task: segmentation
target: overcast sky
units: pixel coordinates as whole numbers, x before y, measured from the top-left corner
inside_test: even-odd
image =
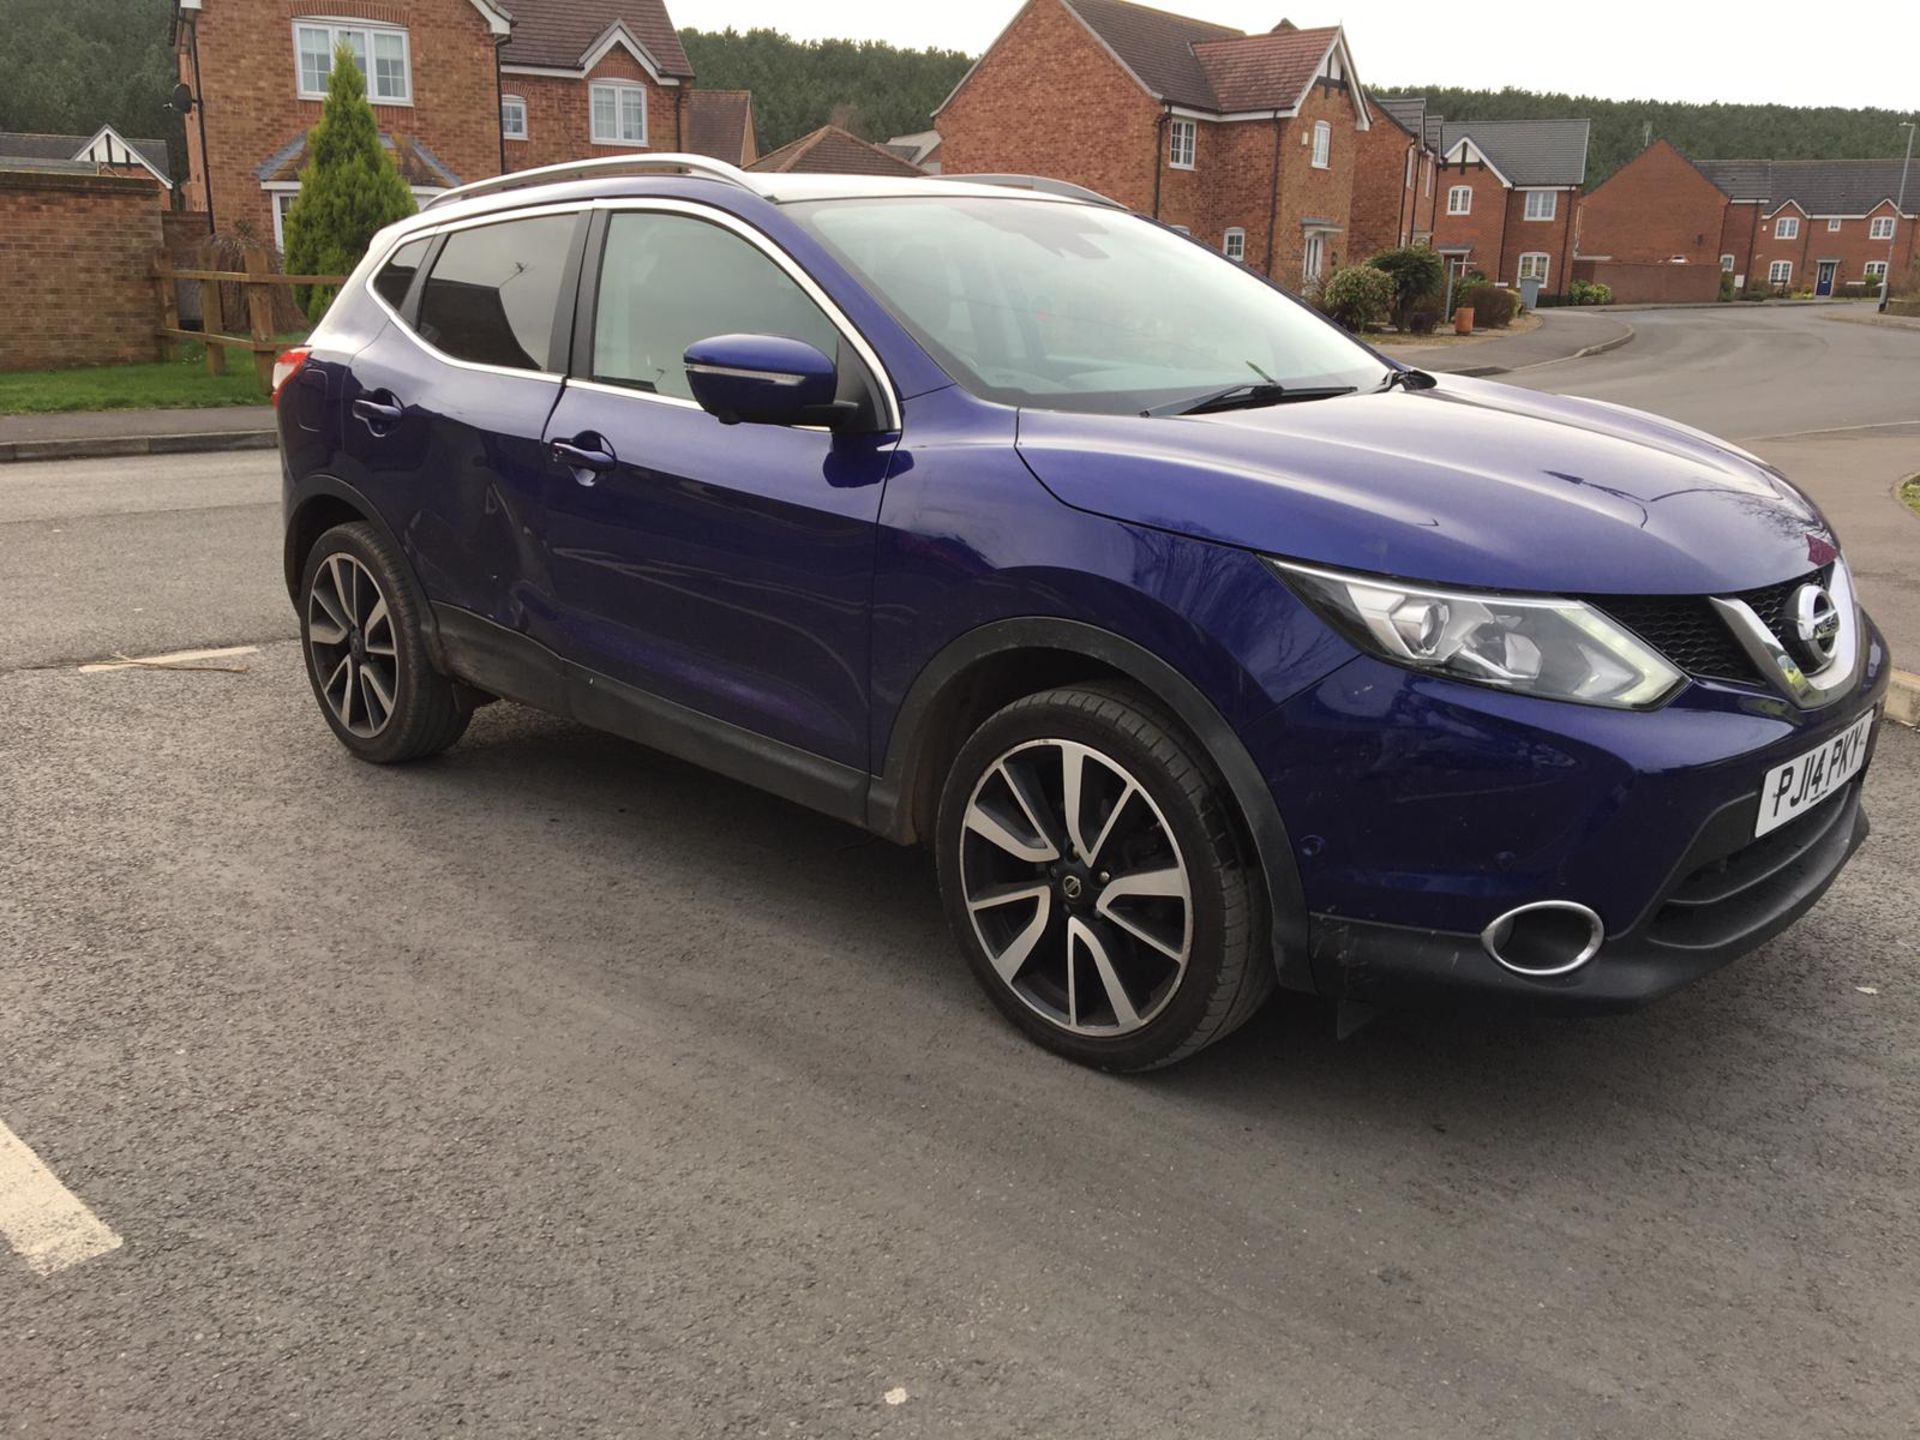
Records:
[[[1508,85],[1605,97],[1858,106],[1920,111],[1920,2],[1901,0],[1863,10],[1834,5],[1825,39],[1816,30],[1821,7],[1764,0],[1759,4],[1709,4],[1702,0],[1610,0],[1604,5],[1450,7],[1424,0],[1163,0],[1159,6],[1250,31],[1268,30],[1283,16],[1304,27],[1344,22],[1361,77],[1375,87],[1429,82],[1495,88]],[[800,38],[875,38],[910,47],[941,46],[979,53],[1020,7],[1016,0],[668,0],[677,23],[698,29],[774,27]]]

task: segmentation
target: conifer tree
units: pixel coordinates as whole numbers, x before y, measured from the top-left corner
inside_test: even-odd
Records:
[[[308,135],[308,162],[301,175],[300,190],[285,222],[285,270],[290,275],[345,274],[355,268],[377,231],[416,212],[416,202],[380,139],[375,115],[367,98],[366,81],[351,51],[344,45],[337,49],[320,122]],[[334,297],[335,286],[316,286],[296,290],[296,300],[316,324]]]

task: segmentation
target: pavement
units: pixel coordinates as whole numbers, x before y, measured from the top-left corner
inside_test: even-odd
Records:
[[[1236,1437],[1908,1437],[1920,1431],[1920,892],[1920,734],[1885,728],[1866,786],[1876,834],[1826,899],[1786,936],[1646,1012],[1599,1023],[1390,1015],[1341,1043],[1325,1006],[1289,997],[1183,1068],[1134,1080],[1061,1064],[1018,1039],[979,994],[946,936],[928,859],[635,746],[506,704],[488,708],[447,756],[397,771],[350,761],[316,717],[280,576],[273,457],[234,455],[9,466],[0,478],[0,1145],[15,1137],[116,1243],[46,1276],[0,1251],[0,1435],[198,1440],[414,1436]],[[1631,390],[1615,363],[1702,416],[1748,396],[1744,433],[1909,403],[1885,355],[1788,333],[1694,337],[1643,333],[1626,351],[1529,372],[1529,382]],[[76,670],[75,660],[221,646],[252,646],[214,671]]]
[[[1498,376],[1544,364],[1617,349],[1634,339],[1632,324],[1603,309],[1562,307],[1539,311],[1540,327],[1528,332],[1457,343],[1426,345],[1380,345],[1381,352],[1401,362],[1435,373],[1452,373],[1473,376]]]
[[[0,416],[0,462],[208,452],[225,450],[272,449],[276,443],[272,406],[234,406],[197,409],[133,410]]]

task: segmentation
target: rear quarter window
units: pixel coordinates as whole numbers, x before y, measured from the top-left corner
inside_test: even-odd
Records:
[[[510,369],[547,372],[559,300],[576,220],[572,214],[514,220],[451,233],[423,287],[417,326],[422,338],[453,359]]]
[[[401,246],[373,280],[372,287],[380,297],[397,310],[404,304],[420,267],[431,245],[431,239],[419,239]]]

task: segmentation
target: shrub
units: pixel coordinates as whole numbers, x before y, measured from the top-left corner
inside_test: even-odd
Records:
[[[1386,272],[1368,265],[1357,265],[1338,270],[1325,284],[1320,302],[1323,311],[1348,330],[1357,333],[1385,322],[1395,302],[1394,278]]]
[[[1438,302],[1431,297],[1428,298],[1409,312],[1404,328],[1409,334],[1426,335],[1433,333],[1438,326],[1441,317]]]
[[[1443,291],[1445,275],[1443,262],[1438,254],[1428,246],[1402,246],[1380,252],[1367,261],[1368,265],[1392,276],[1396,296],[1391,307],[1394,323],[1403,330],[1408,328],[1410,316],[1422,302]]]
[[[1729,271],[1723,271],[1720,276],[1718,295],[1718,300],[1723,303],[1730,302],[1734,299],[1736,290],[1734,274]]]
[[[417,212],[416,202],[382,143],[373,111],[367,100],[365,80],[350,49],[338,48],[320,121],[308,136],[309,161],[301,176],[301,188],[285,222],[287,274],[348,274],[364,255],[373,236],[387,226]],[[333,298],[334,286],[305,287],[295,297],[316,324]]]
[[[1489,284],[1474,288],[1470,301],[1465,302],[1473,307],[1476,328],[1506,328],[1511,322],[1518,308],[1517,297],[1513,291]]]
[[[1464,307],[1478,309],[1475,297],[1479,291],[1489,286],[1491,282],[1483,272],[1476,270],[1460,276],[1454,283],[1450,313]]]
[[[1575,279],[1569,287],[1569,295],[1573,303],[1579,305],[1606,305],[1612,303],[1612,292],[1609,286],[1598,282],[1591,282]]]

